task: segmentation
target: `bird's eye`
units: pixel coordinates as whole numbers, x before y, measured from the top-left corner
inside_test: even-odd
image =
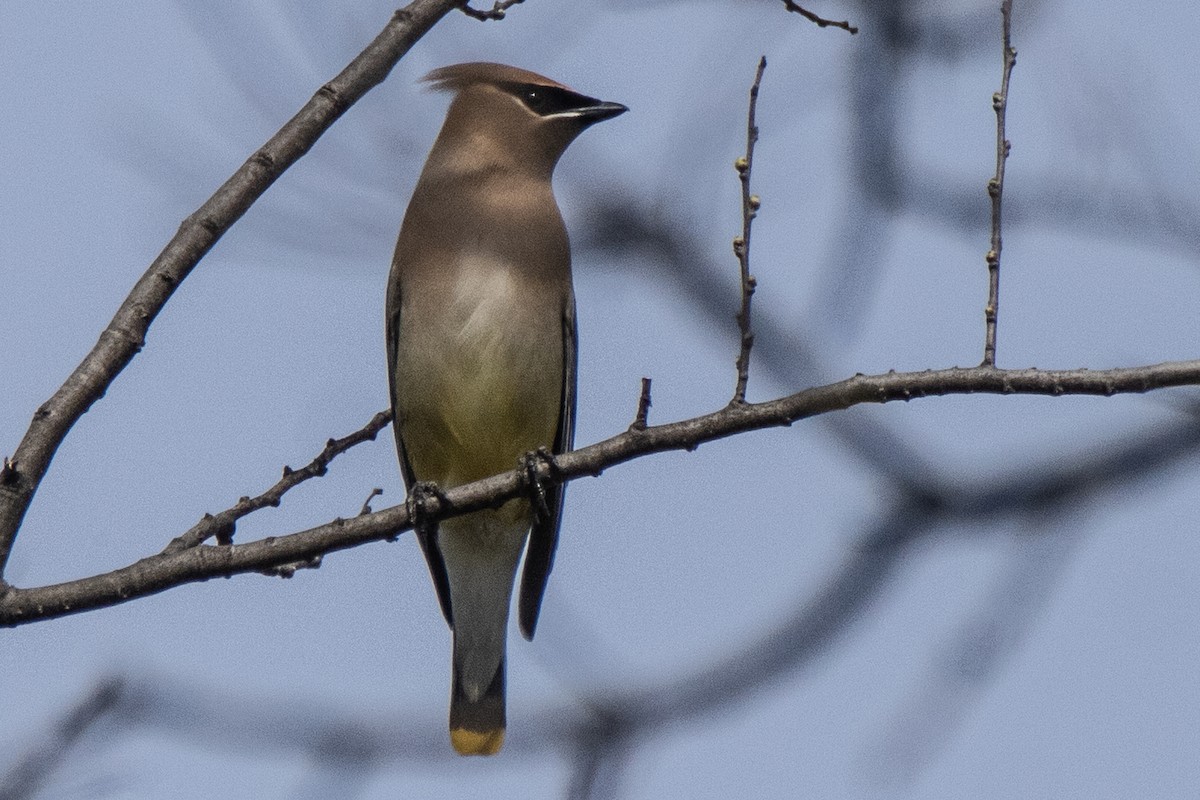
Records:
[[[539,88],[531,88],[526,89],[523,93],[522,99],[526,106],[536,113],[542,113],[547,110],[548,102],[548,98],[545,92]]]

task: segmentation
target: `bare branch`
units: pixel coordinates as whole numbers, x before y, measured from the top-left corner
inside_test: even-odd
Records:
[[[965,482],[926,494],[908,494],[857,533],[840,566],[827,579],[801,593],[789,611],[779,614],[774,625],[740,645],[733,654],[717,656],[648,686],[612,689],[588,695],[577,705],[547,708],[527,717],[526,734],[510,743],[515,754],[562,752],[574,761],[568,797],[612,796],[631,745],[666,722],[693,722],[710,718],[714,710],[734,706],[783,676],[811,669],[828,651],[830,643],[845,635],[885,597],[889,580],[911,557],[911,547],[959,523],[992,521],[1085,511],[1098,495],[1121,491],[1195,455],[1200,429],[1190,416],[1153,432],[1137,431],[1122,441],[1086,448],[1067,459],[1055,459],[1039,466],[1025,463],[980,483]],[[444,763],[457,757],[426,732],[442,725],[442,718],[408,717],[398,723],[395,714],[383,714],[378,721],[290,698],[270,702],[220,693],[133,675],[125,677],[113,715],[136,719],[136,725],[182,732],[226,748],[264,747],[263,720],[269,720],[267,747],[298,748],[308,753],[330,732],[353,728],[361,751],[383,753],[390,763]],[[1006,524],[987,526],[985,536],[1031,536]],[[1061,536],[1056,526],[1032,535]]]
[[[752,224],[761,203],[758,196],[751,194],[750,187],[754,149],[758,139],[758,129],[755,121],[756,109],[760,85],[767,60],[763,55],[757,67],[754,80],[750,89],[747,119],[747,134],[745,155],[735,160],[735,166],[741,186],[742,234],[733,240],[733,249],[739,263],[741,292],[741,305],[737,317],[740,333],[740,347],[736,362],[737,380],[732,404],[741,404],[745,402],[749,371],[750,352],[754,341],[750,318],[751,302],[756,286],[756,280],[750,272],[750,248]]]
[[[998,307],[1000,258],[1002,247],[1001,229],[1001,211],[1006,161],[1012,145],[1006,137],[1006,111],[1010,79],[1016,58],[1016,50],[1011,47],[1011,20],[1012,0],[1003,0],[1001,7],[1002,18],[1003,68],[1001,89],[993,95],[992,102],[997,121],[996,144],[996,165],[994,177],[987,183],[987,190],[991,200],[991,243],[986,258],[989,275],[989,297],[985,312],[986,333],[983,366],[995,366]]]
[[[324,476],[330,462],[337,456],[358,444],[374,440],[379,431],[391,423],[391,411],[380,411],[363,428],[341,439],[329,439],[321,452],[306,466],[296,471],[285,465],[280,480],[266,491],[255,497],[242,497],[236,505],[215,515],[206,514],[201,521],[183,534],[170,542],[163,552],[170,553],[197,546],[214,537],[219,544],[232,544],[237,521],[255,511],[268,507],[278,507],[282,498],[288,491],[311,478]],[[369,500],[376,495],[373,493],[364,504],[362,513],[369,513]]]
[[[601,473],[604,469],[648,454],[676,450],[694,451],[701,444],[752,430],[789,426],[799,420],[859,405],[955,394],[1108,395],[1146,392],[1161,388],[1200,384],[1200,360],[1106,370],[1002,370],[991,367],[958,368],[854,377],[766,402],[728,406],[715,412],[683,421],[626,432],[590,446],[545,460],[538,467],[538,479],[547,485]],[[368,515],[334,521],[302,532],[242,544],[198,546],[152,556],[112,572],[56,585],[26,589],[6,586],[0,595],[0,626],[13,626],[117,604],[184,584],[244,573],[278,570],[279,566],[314,565],[323,555],[369,542],[392,539],[413,525],[407,503]],[[500,505],[527,491],[528,475],[518,469],[426,497],[422,514],[430,522]]]
[[[799,14],[822,28],[827,27],[835,27],[843,29],[847,31],[852,35],[858,33],[858,28],[854,26],[850,25],[848,21],[836,21],[823,18],[808,10],[798,5],[792,0],[783,0],[787,11]]]
[[[103,395],[116,377],[141,349],[150,326],[178,286],[220,238],[289,166],[303,156],[329,127],[366,92],[384,80],[394,65],[436,22],[459,5],[460,0],[416,0],[395,13],[383,30],[340,74],[320,88],[304,107],[258,150],[194,213],[189,216],[131,291],[90,353],[47,402],[37,409],[29,429],[11,459],[6,463],[0,483],[0,581],[19,527],[52,458],[73,425]]]

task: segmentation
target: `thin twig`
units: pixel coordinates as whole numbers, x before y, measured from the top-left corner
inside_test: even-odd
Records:
[[[850,25],[848,21],[836,21],[823,18],[804,8],[798,5],[792,0],[783,0],[787,11],[799,14],[822,28],[827,27],[835,27],[843,29],[847,31],[852,35],[858,33],[858,27]]]
[[[325,475],[329,464],[334,458],[360,443],[374,440],[379,431],[388,425],[392,420],[391,411],[380,411],[364,427],[340,439],[329,439],[321,452],[307,465],[295,471],[286,465],[279,481],[263,493],[253,498],[247,496],[241,497],[236,505],[215,515],[207,514],[192,528],[169,543],[162,553],[171,553],[197,546],[214,537],[220,545],[232,544],[237,520],[265,507],[278,507],[284,494],[307,480]],[[369,503],[371,498],[383,492],[377,488],[365,501],[361,514],[370,513]]]
[[[737,405],[745,402],[749,371],[750,354],[754,339],[750,320],[751,302],[756,286],[756,280],[750,272],[750,247],[752,223],[761,204],[759,196],[751,194],[750,186],[754,149],[758,139],[758,130],[755,120],[759,90],[766,64],[766,59],[764,55],[759,62],[749,94],[746,147],[745,155],[735,160],[735,168],[738,174],[741,186],[742,216],[742,234],[733,240],[733,248],[740,266],[741,304],[737,317],[740,333],[739,353],[736,361],[737,381],[732,403]]]
[[[667,282],[665,290],[680,298],[680,302],[717,324],[726,322],[728,305],[727,291],[717,288],[720,282],[714,278],[726,270],[706,249],[699,247],[678,221],[667,220],[656,211],[652,201],[640,203],[623,196],[598,203],[589,218],[598,221],[588,246],[599,252],[651,252],[664,269],[658,274]],[[821,418],[821,425],[868,471],[900,490],[912,489],[941,472],[909,441],[878,415],[828,415]],[[812,338],[798,330],[798,326],[778,315],[759,315],[756,320],[756,366],[769,371],[777,385],[814,385],[827,382],[833,369],[817,354]]]
[[[376,487],[373,488],[364,502],[359,513],[360,516],[369,514],[373,512],[370,503],[373,498],[384,495],[382,488]]]
[[[1142,393],[1167,387],[1200,385],[1200,360],[1104,370],[1011,370],[981,367],[860,375],[765,402],[730,405],[718,411],[686,420],[623,433],[606,440],[558,456],[538,467],[539,477],[547,486],[586,476],[597,476],[607,468],[653,453],[696,449],[701,444],[750,431],[791,425],[800,420],[860,405],[958,394],[1109,396],[1122,393]],[[308,564],[327,554],[370,542],[390,540],[411,527],[413,518],[405,503],[368,515],[336,520],[304,531],[226,546],[201,545],[151,556],[114,571],[59,584],[27,589],[0,587],[0,627],[13,626],[119,604],[185,584],[244,573],[270,571],[283,565]],[[518,469],[428,496],[423,514],[429,523],[499,505],[527,491],[527,474]]]
[[[983,366],[995,367],[999,290],[999,273],[1002,244],[1001,232],[1002,224],[1001,210],[1006,160],[1011,149],[1011,143],[1006,137],[1006,111],[1010,79],[1017,53],[1010,44],[1012,0],[1003,0],[1001,5],[1003,42],[1003,69],[1001,89],[993,95],[992,102],[997,121],[996,144],[996,167],[994,176],[988,181],[987,190],[991,200],[991,237],[990,248],[985,257],[989,274],[989,295],[985,313],[986,330]]]
[[[469,0],[461,0],[460,9],[463,13],[475,19],[483,21],[504,19],[506,14],[507,9],[517,4],[524,2],[524,0],[495,0],[493,7],[489,10],[481,10],[473,8],[469,3]]]
[[[644,376],[641,380],[641,389],[635,419],[631,425],[629,430],[645,430],[648,424],[648,416],[649,410],[652,404],[651,399],[651,378]]]
[[[150,326],[180,284],[221,237],[279,177],[307,151],[365,93],[384,80],[394,65],[430,28],[459,5],[462,0],[415,0],[395,13],[377,37],[334,78],[319,89],[300,111],[263,145],[186,221],[135,285],[91,351],[47,402],[37,409],[30,426],[3,473],[0,483],[0,589],[4,588],[3,571],[24,517],[55,453],[75,423],[104,394],[115,379],[141,349]]]

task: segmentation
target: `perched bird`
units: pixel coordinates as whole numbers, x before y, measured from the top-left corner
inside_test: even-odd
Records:
[[[576,328],[568,236],[552,190],[552,170],[570,142],[588,126],[626,112],[625,106],[582,95],[555,81],[521,69],[493,63],[466,63],[436,69],[425,78],[437,89],[455,93],[445,121],[423,169],[401,226],[387,291],[386,332],[394,426],[402,473],[407,487],[430,481],[443,490],[516,468],[522,456],[543,447],[560,454],[572,447],[576,380]],[[528,537],[519,601],[519,623],[525,638],[532,638],[556,547],[564,487],[548,489],[544,506],[519,497],[500,507],[442,521],[438,530],[418,532],[443,613],[453,633],[450,739],[459,754],[492,755],[502,747],[505,729],[505,663],[507,619],[517,564]]]

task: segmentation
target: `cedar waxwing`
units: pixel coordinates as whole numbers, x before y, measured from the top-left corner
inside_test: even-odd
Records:
[[[568,237],[552,191],[552,171],[568,144],[589,125],[625,113],[626,107],[585,96],[537,74],[497,63],[467,63],[436,69],[424,79],[455,96],[413,194],[400,231],[387,291],[386,332],[395,433],[404,483],[433,482],[442,490],[517,468],[521,456],[544,447],[557,454],[572,448],[576,385],[576,332]],[[529,534],[519,600],[519,622],[524,637],[532,639],[557,540],[564,489],[559,485],[546,492],[545,510],[520,497],[496,509],[445,520],[438,529],[417,532],[444,615],[453,632],[452,679],[449,722],[451,743],[460,754],[494,755],[502,746],[505,728],[505,658],[507,621],[517,563]]]

